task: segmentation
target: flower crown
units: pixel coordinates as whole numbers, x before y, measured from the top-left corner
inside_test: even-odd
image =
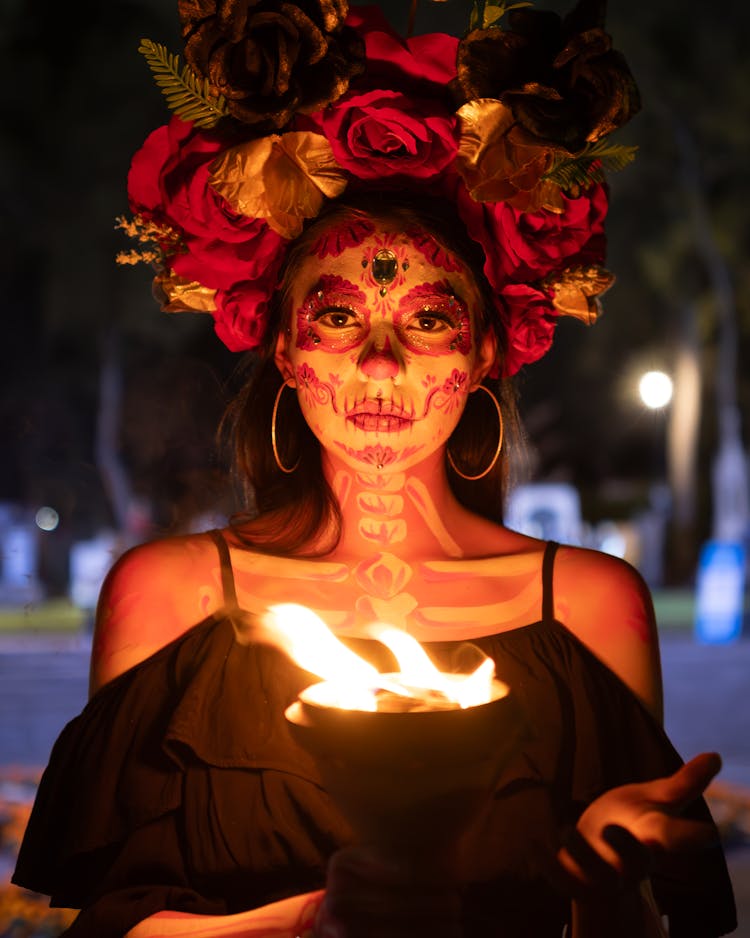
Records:
[[[581,0],[567,17],[499,0],[476,0],[468,34],[461,40],[441,32],[401,39],[375,7],[348,8],[347,0],[178,0],[187,65],[148,39],[140,47],[176,116],[152,133],[132,161],[127,187],[133,219],[117,221],[143,247],[117,256],[120,264],[148,260],[156,265],[155,292],[166,312],[210,312],[219,338],[233,351],[257,348],[264,338],[268,307],[287,248],[327,201],[359,188],[420,189],[453,202],[469,234],[484,250],[485,269],[508,340],[504,371],[507,376],[547,352],[560,314],[593,323],[601,312],[599,298],[615,278],[603,268],[607,203],[604,170],[621,168],[633,158],[635,148],[614,145],[606,138],[639,110],[639,95],[630,71],[603,28],[604,0]]]

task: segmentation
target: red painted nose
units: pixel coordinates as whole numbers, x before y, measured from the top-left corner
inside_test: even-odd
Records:
[[[386,337],[383,348],[379,350],[373,344],[362,360],[360,366],[362,372],[369,377],[376,380],[380,380],[397,377],[399,366],[391,348],[389,338]]]

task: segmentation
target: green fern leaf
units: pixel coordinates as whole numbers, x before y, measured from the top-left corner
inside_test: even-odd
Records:
[[[606,138],[588,145],[577,156],[558,158],[544,177],[558,185],[564,190],[573,190],[585,188],[594,183],[600,183],[604,180],[606,172],[618,171],[626,167],[635,157],[637,147],[608,143]]]
[[[168,106],[172,110],[183,120],[192,122],[196,128],[211,128],[223,117],[229,114],[224,96],[216,96],[211,93],[208,80],[198,78],[187,65],[180,67],[179,56],[168,52],[165,46],[143,38],[138,50],[145,58],[154,76],[157,86],[161,88]]]

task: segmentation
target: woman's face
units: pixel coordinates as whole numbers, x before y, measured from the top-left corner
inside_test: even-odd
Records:
[[[289,327],[279,338],[276,361],[284,377],[295,382],[300,406],[308,424],[328,454],[356,469],[403,470],[417,464],[444,445],[460,418],[468,396],[491,366],[495,352],[494,337],[477,335],[479,295],[471,275],[459,259],[445,252],[424,232],[346,223],[326,229],[298,270],[290,296]]]

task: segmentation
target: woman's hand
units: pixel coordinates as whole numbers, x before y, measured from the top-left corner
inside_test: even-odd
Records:
[[[596,799],[581,816],[574,834],[559,852],[558,859],[568,879],[568,890],[575,895],[600,894],[645,879],[658,854],[697,849],[710,843],[715,837],[715,830],[710,824],[681,817],[681,812],[700,796],[721,767],[721,759],[716,753],[704,753],[692,759],[671,776],[647,782],[630,784],[613,789]]]
[[[431,865],[428,858],[418,861],[412,858],[384,858],[374,849],[362,845],[339,850],[329,861],[325,898],[319,912],[315,930],[316,938],[450,938],[461,938],[460,923],[461,901],[458,888],[449,871]]]

